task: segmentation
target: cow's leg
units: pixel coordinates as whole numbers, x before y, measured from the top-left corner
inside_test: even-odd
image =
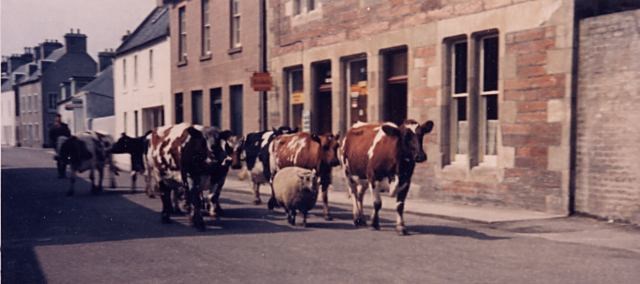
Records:
[[[68,196],[72,196],[74,193],[74,186],[76,179],[76,171],[72,168],[70,172],[70,179],[69,177],[70,182],[70,186],[68,190],[66,195]]]
[[[373,204],[374,210],[373,208],[372,224],[372,228],[376,230],[380,230],[379,221],[379,212],[382,206],[382,203],[380,193],[380,185],[381,181],[374,181],[370,183],[370,187],[372,195],[374,199]]]
[[[91,185],[91,192],[93,193],[97,193],[97,186],[95,184],[95,180],[94,169],[93,167],[89,170],[89,174]]]
[[[307,218],[308,212],[301,212],[303,215],[303,221],[302,226],[305,227],[307,226]]]
[[[116,167],[111,159],[109,159],[108,162],[109,172],[110,184],[110,188],[111,188],[115,189],[117,186],[116,179],[115,177],[117,172],[117,168]]]
[[[135,193],[136,189],[137,173],[136,171],[132,171],[131,174],[131,193]]]
[[[184,201],[187,212],[188,213],[190,212],[192,207],[189,198],[189,194],[190,190],[189,188],[183,189],[185,188],[178,188],[172,191],[171,199],[172,209],[173,214],[180,215],[184,215],[185,213],[180,207],[180,201]]]
[[[256,205],[257,205],[261,204],[260,191],[259,192],[260,185],[261,184],[257,182],[253,182],[253,183],[254,201],[252,202]]]
[[[224,184],[224,178],[222,178],[222,182],[215,183],[212,189],[214,189],[213,195],[211,199],[211,205],[213,205],[213,216],[217,218],[224,215],[224,211],[221,207],[219,201],[220,194]]]
[[[193,208],[192,213],[192,222],[195,228],[201,231],[205,229],[205,226],[201,208],[202,208],[202,179],[199,175],[193,178],[192,183],[193,186],[189,189],[189,194],[190,198],[188,198],[191,202]]]
[[[333,219],[329,211],[328,198],[328,191],[330,183],[328,182],[322,182],[321,187],[321,192],[323,205],[323,209],[324,219],[328,221],[332,220]]]
[[[363,198],[367,188],[366,183],[360,183],[357,188],[356,199],[357,199],[357,203],[358,215],[356,223],[357,226],[365,226],[368,224],[367,223],[364,216],[363,209]]]
[[[97,170],[98,172],[98,191],[102,191],[103,189],[104,170],[104,165],[99,165]]]
[[[405,203],[406,198],[409,190],[410,180],[398,183],[398,187],[396,199],[397,200],[396,207],[396,230],[399,235],[407,235],[408,233],[405,227],[403,218],[403,214]]]
[[[150,173],[148,173],[148,174],[144,176],[145,180],[145,191],[146,193],[149,198],[155,198],[155,192],[154,187],[155,183],[152,178]]]
[[[357,183],[350,178],[347,178],[349,187],[348,192],[349,196],[351,199],[353,204],[352,205],[353,221],[355,226],[359,226],[359,211],[358,209],[359,207],[357,195],[358,188],[358,183]]]
[[[159,182],[159,186],[161,197],[162,204],[161,219],[162,223],[170,223],[170,217],[172,204],[171,203],[171,197],[172,191],[170,187],[168,186],[163,182]]]
[[[277,208],[277,202],[275,198],[275,192],[272,184],[270,183],[271,192],[271,196],[268,202],[268,209],[271,210],[273,210],[276,206]]]

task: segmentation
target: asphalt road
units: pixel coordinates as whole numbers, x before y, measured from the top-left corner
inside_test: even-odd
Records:
[[[201,233],[189,226],[186,217],[174,217],[176,223],[160,224],[160,199],[148,199],[144,194],[128,194],[128,183],[121,177],[119,188],[97,195],[90,195],[87,182],[78,182],[75,197],[65,197],[68,180],[56,180],[51,155],[42,150],[2,148],[2,283],[216,283],[328,283],[630,283],[638,283],[640,276],[640,253],[636,251],[536,237],[542,232],[564,233],[603,225],[599,222],[577,218],[542,222],[489,225],[409,215],[405,218],[411,235],[403,237],[397,236],[393,229],[394,214],[382,212],[382,231],[352,227],[350,207],[333,206],[335,221],[323,221],[319,207],[310,218],[308,228],[289,226],[283,213],[269,213],[264,206],[255,206],[247,192],[226,188],[222,194],[222,205],[226,210],[226,216],[215,222],[209,219],[207,231]]]

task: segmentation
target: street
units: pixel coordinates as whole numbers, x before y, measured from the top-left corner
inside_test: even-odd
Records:
[[[69,181],[56,178],[52,153],[42,149],[2,148],[2,283],[219,283],[398,283],[637,283],[640,278],[640,230],[630,225],[611,224],[581,217],[489,224],[451,220],[407,214],[406,221],[410,235],[401,238],[394,231],[395,216],[389,204],[383,204],[381,231],[353,227],[350,206],[332,204],[334,221],[323,221],[319,202],[309,218],[307,228],[289,226],[281,209],[269,213],[265,205],[253,205],[247,181],[238,181],[234,172],[222,193],[221,202],[226,214],[218,222],[206,217],[207,231],[199,232],[190,226],[186,216],[173,216],[173,224],[160,224],[160,198],[150,199],[139,188],[136,194],[129,194],[129,173],[120,173],[117,189],[106,188],[104,193],[91,195],[86,177],[76,182],[76,196],[64,197]],[[594,231],[603,232],[610,237],[632,238],[617,248],[588,243],[587,234]],[[632,243],[637,240],[635,247],[625,249],[625,244]],[[366,195],[365,204],[370,205],[370,196]],[[566,241],[570,235],[576,241]]]

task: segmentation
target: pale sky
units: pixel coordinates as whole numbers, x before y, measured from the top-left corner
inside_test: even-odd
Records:
[[[1,44],[1,55],[9,55],[13,53],[22,53],[25,46],[32,47],[47,39],[55,39],[64,44],[64,34],[69,32],[72,27],[87,35],[88,53],[97,60],[97,53],[107,48],[117,48],[121,42],[121,37],[128,30],[133,31],[142,20],[149,14],[156,4],[156,0],[0,0]]]

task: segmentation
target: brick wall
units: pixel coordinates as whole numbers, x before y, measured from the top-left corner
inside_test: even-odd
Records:
[[[640,223],[640,111],[640,59],[640,10],[636,10],[585,19],[580,24],[579,76],[577,122],[576,210],[582,212],[598,216]]]

